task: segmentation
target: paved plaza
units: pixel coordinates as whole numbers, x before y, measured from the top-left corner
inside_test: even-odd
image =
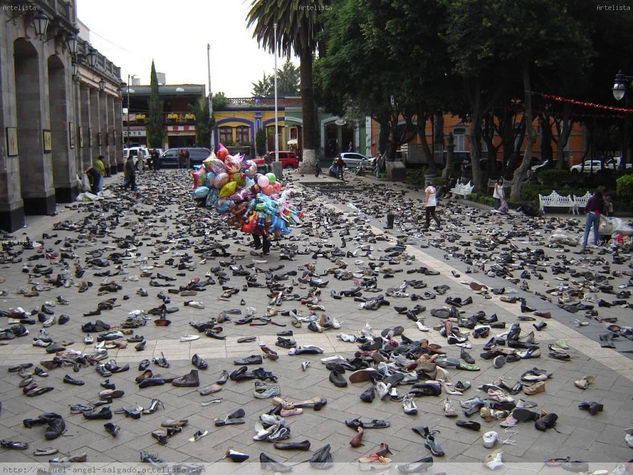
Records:
[[[274,245],[269,256],[260,256],[251,246],[251,238],[225,226],[211,209],[196,207],[190,196],[191,177],[179,169],[139,174],[139,193],[120,190],[121,176],[106,178],[105,199],[59,206],[55,216],[28,218],[26,228],[3,237],[1,311],[21,308],[35,320],[26,335],[0,341],[0,440],[28,442],[28,450],[0,449],[0,462],[7,466],[39,467],[43,470],[140,466],[141,453],[151,454],[175,470],[195,472],[200,466],[210,473],[257,472],[265,468],[310,472],[315,467],[303,462],[329,443],[335,472],[367,470],[395,473],[432,454],[414,428],[429,427],[445,454],[428,467],[428,473],[487,473],[484,461],[493,450],[503,451],[504,471],[520,473],[558,473],[575,465],[552,467],[543,463],[550,458],[589,462],[589,469],[623,473],[633,453],[625,441],[626,429],[633,427],[633,342],[626,331],[633,325],[632,268],[631,252],[603,247],[580,255],[578,247],[552,241],[553,234],[578,235],[585,218],[562,214],[530,219],[518,214],[502,216],[460,200],[442,200],[438,208],[442,228],[423,233],[422,190],[366,177],[350,177],[347,183],[286,172],[284,188],[296,191],[291,199],[306,213],[302,224]],[[352,361],[358,351],[360,358],[377,366],[384,355],[359,350],[359,342],[345,342],[337,335],[371,336],[393,348],[422,340],[425,348],[442,348],[449,383],[471,383],[462,395],[448,395],[444,383],[441,395],[416,397],[417,415],[404,414],[402,401],[388,395],[366,403],[359,398],[372,384],[370,380],[336,387],[323,360],[338,355]],[[263,354],[261,343],[280,355],[248,367],[273,373],[277,381],[265,379],[266,387],[279,386],[283,400],[296,403],[322,397],[327,403],[284,418],[291,442],[310,441],[310,451],[276,449],[270,441],[253,440],[260,416],[274,408],[273,399],[254,398],[257,379],[230,380],[205,397],[199,391],[239,368],[233,360]],[[532,411],[558,414],[556,426],[541,432],[531,420],[503,429],[500,420],[485,421],[478,412],[467,417],[458,403],[488,394],[480,386],[520,381],[522,375],[535,367],[551,374],[544,391],[530,396],[520,391],[511,398],[536,403]],[[30,374],[56,355],[31,344],[43,328],[63,349],[59,356],[72,361],[78,355],[98,355],[98,331],[91,332],[96,342],[86,345],[82,325],[100,320],[114,331],[133,318],[147,323],[108,343],[107,359],[46,369],[47,377]],[[467,338],[477,369],[454,365],[463,348],[451,343],[439,331],[447,327],[439,309],[449,310],[448,297],[461,317],[496,314],[506,328],[493,328],[487,338]],[[113,410],[148,408],[155,398],[162,403],[155,412],[135,418],[116,412],[110,420],[91,420],[70,411],[70,405],[95,406],[105,378],[95,368],[111,360],[118,369],[129,363],[129,369],[106,377],[125,393],[106,406]],[[523,338],[532,331],[542,355],[499,365],[480,356],[492,336],[506,332],[518,321]],[[140,389],[138,363],[148,358],[150,371],[167,379],[190,374],[194,354],[208,362],[208,368],[199,370],[199,386],[181,388],[168,383]],[[44,413],[61,414],[67,428],[61,437],[46,441],[44,426],[25,427],[22,420],[40,417]],[[298,354],[277,345],[279,332],[290,331],[298,347],[319,346],[323,354]],[[360,447],[349,445],[357,432],[344,421],[388,421],[389,428],[365,429]],[[163,445],[150,434],[168,420],[188,422]],[[19,384],[30,376],[37,387],[54,387],[51,391],[27,398]],[[200,333],[190,324],[210,322],[226,336],[223,340]],[[570,361],[549,357],[548,344],[567,345]],[[243,424],[215,426],[240,407],[244,410]],[[500,438],[494,450],[483,447],[481,436],[495,430]],[[250,456],[243,464],[232,462],[224,456],[230,448]],[[444,417],[444,403],[448,397],[457,407],[458,417]],[[585,401],[604,405],[595,415],[577,407]],[[261,452],[286,465],[259,466]],[[138,352],[136,342],[121,343],[136,335],[143,336],[147,344]],[[573,384],[587,375],[595,379],[584,391]],[[456,420],[479,422],[479,431],[457,426]],[[362,307],[380,295],[386,302],[374,310]],[[389,445],[384,458],[360,459],[380,451],[382,443]],[[383,229],[388,211],[396,215],[394,229]],[[18,324],[9,316],[1,316],[0,329]],[[103,428],[109,421],[121,427],[114,437]],[[50,456],[34,456],[35,449],[57,448]],[[85,382],[84,386],[63,383],[65,375]],[[325,320],[340,322],[340,328],[321,328]],[[393,384],[400,397],[412,386]],[[22,371],[8,371],[25,362],[35,365]],[[310,326],[310,315],[330,317]],[[153,360],[165,357],[170,367],[162,368]],[[181,341],[184,335],[199,335],[199,340]],[[156,315],[162,303],[171,313]],[[375,287],[361,285],[375,277]],[[196,432],[209,434],[191,442]],[[168,327],[153,323],[168,319]],[[70,319],[60,325],[63,313]]]

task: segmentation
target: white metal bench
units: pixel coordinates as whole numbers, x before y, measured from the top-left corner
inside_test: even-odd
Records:
[[[592,195],[588,190],[584,195],[580,196],[578,196],[572,195],[573,203],[573,213],[575,214],[579,214],[580,210],[584,210],[589,199]]]
[[[549,195],[543,195],[539,194],[539,208],[543,213],[545,212],[544,207],[567,208],[571,211],[573,211],[575,204],[570,196],[565,196],[558,194],[555,190]]]
[[[474,188],[474,184],[473,186],[470,181],[466,184],[457,183],[452,189],[448,190],[451,194],[465,197],[471,194]]]

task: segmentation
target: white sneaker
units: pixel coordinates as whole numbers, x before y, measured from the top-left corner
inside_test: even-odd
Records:
[[[486,432],[483,436],[483,444],[485,448],[492,448],[497,444],[498,440],[498,433],[494,431],[488,431],[490,432]]]
[[[181,342],[188,342],[197,340],[201,337],[198,335],[192,335],[186,334],[188,335],[181,336],[180,339]]]
[[[633,428],[626,430],[625,441],[628,446],[628,447],[633,448]]]
[[[87,344],[92,344],[94,342],[94,338],[88,332],[84,338],[84,343]]]
[[[429,332],[430,330],[430,328],[426,326],[420,321],[418,320],[416,323],[417,326],[420,331],[425,332]]]
[[[499,469],[503,467],[503,452],[500,450],[495,450],[495,451],[487,455],[485,460],[484,465],[491,470],[495,470]]]
[[[390,389],[388,385],[383,382],[377,382],[376,385],[376,391],[380,399],[384,399],[389,393]]]
[[[402,402],[404,413],[408,415],[417,415],[418,411],[418,409],[415,403],[411,397],[407,395],[403,397]]]

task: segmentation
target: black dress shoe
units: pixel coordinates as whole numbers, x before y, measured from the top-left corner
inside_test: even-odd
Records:
[[[115,384],[111,382],[108,379],[103,382],[99,384],[105,389],[116,389],[116,388]]]
[[[208,363],[202,358],[197,354],[194,354],[192,358],[192,364],[197,368],[203,370],[203,369],[207,369],[208,365]]]
[[[341,388],[346,387],[347,387],[348,384],[346,379],[344,376],[344,370],[343,372],[335,370],[331,370],[329,377],[330,382],[331,382],[336,386]]]
[[[110,408],[108,407],[102,407],[99,411],[95,412],[94,411],[88,412],[84,412],[82,413],[84,417],[85,418],[90,420],[103,419],[111,419],[112,417],[112,413]]]
[[[67,384],[78,385],[83,385],[86,383],[82,380],[78,380],[73,378],[69,375],[65,375],[63,379],[63,382]]]
[[[152,377],[148,377],[150,378],[145,378],[140,381],[138,387],[140,388],[144,388],[153,386],[157,386],[164,385],[167,381],[166,379],[162,378]]]
[[[371,403],[374,399],[375,395],[375,390],[373,385],[369,387],[366,390],[361,393],[360,398],[363,402]]]
[[[120,429],[120,428],[117,424],[111,423],[105,423],[104,426],[105,430],[112,436],[114,437],[119,433]]]
[[[229,374],[227,370],[223,370],[221,374],[221,377],[215,382],[220,385],[224,385],[228,380],[229,378]]]
[[[481,426],[480,423],[479,423],[475,421],[471,421],[457,420],[455,425],[462,427],[472,430],[477,431],[479,431]]]
[[[304,440],[300,442],[275,442],[274,447],[279,450],[299,450],[306,451],[310,449],[311,444],[309,440]]]
[[[251,355],[245,358],[234,360],[234,365],[239,365],[262,364],[262,356],[260,355]]]

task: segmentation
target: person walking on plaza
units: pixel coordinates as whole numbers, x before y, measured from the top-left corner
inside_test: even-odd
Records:
[[[183,168],[184,164],[184,151],[181,149],[179,149],[177,157],[178,163],[178,167],[179,169]]]
[[[494,204],[494,209],[498,211],[501,206],[501,201],[504,196],[503,179],[502,177],[499,177],[494,186],[493,194]]]
[[[154,171],[158,171],[160,168],[159,158],[159,154],[157,150],[153,149],[151,153],[152,163],[152,167]]]
[[[188,149],[184,149],[183,155],[184,159],[185,168],[189,169],[190,167],[191,169],[190,154]]]
[[[132,156],[128,156],[128,157],[124,165],[124,181],[123,188],[127,189],[129,186],[132,191],[136,191],[136,170]]]
[[[426,230],[429,230],[431,217],[434,219],[439,229],[440,227],[440,221],[436,214],[435,210],[437,205],[436,190],[431,181],[427,181],[426,185],[424,201],[425,208]]]
[[[586,248],[590,230],[593,226],[593,242],[594,246],[598,246],[600,241],[599,234],[600,217],[604,212],[604,206],[605,204],[601,190],[597,189],[589,199],[585,207],[586,218],[584,235],[582,242],[582,251]]]

